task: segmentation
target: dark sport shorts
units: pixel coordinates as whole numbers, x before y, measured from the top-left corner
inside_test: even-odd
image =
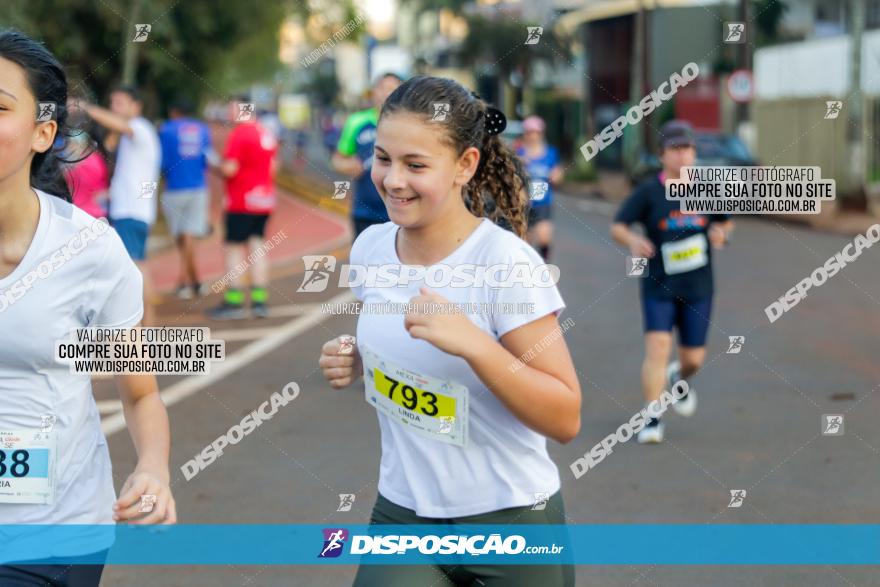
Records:
[[[704,347],[710,322],[712,303],[712,297],[691,300],[642,297],[642,303],[645,332],[652,331],[664,331],[671,332],[674,326],[678,329],[679,345],[686,347]]]
[[[569,548],[564,548],[558,564],[531,565],[487,564],[475,559],[454,564],[390,565],[361,564],[352,587],[405,587],[416,586],[453,587],[457,585],[483,585],[487,587],[573,587],[575,583],[575,568],[570,563]],[[379,494],[375,503],[370,520],[371,527],[382,524],[405,525],[448,525],[450,534],[458,534],[460,525],[481,525],[532,524],[553,525],[559,528],[556,543],[562,545],[568,544],[567,533],[564,528],[566,518],[561,493],[557,492],[549,498],[544,510],[536,510],[531,506],[509,508],[492,512],[459,518],[447,519],[426,518],[417,515],[414,511],[396,504]]]
[[[546,205],[544,206],[533,207],[529,209],[528,218],[528,226],[532,226],[538,222],[545,220],[551,220],[551,205]]]
[[[47,564],[10,564],[0,565],[0,584],[4,587],[43,587],[47,586],[56,587],[98,587],[104,567],[104,564],[88,564],[101,560],[105,560],[108,550],[97,553],[80,557],[64,557],[63,563],[53,564],[49,560]]]
[[[263,214],[226,213],[225,219],[226,227],[226,235],[225,240],[229,243],[241,243],[246,242],[252,236],[263,238],[269,214]]]

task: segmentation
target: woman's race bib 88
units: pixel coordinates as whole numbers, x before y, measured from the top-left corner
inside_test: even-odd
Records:
[[[35,504],[52,504],[54,497],[54,474],[56,454],[56,440],[54,431],[30,430],[26,431],[0,431],[0,503]]]

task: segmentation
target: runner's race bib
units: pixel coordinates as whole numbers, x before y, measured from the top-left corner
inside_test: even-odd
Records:
[[[27,430],[29,431],[0,431],[0,503],[35,504],[52,504],[54,499],[56,448],[55,431]]]
[[[680,240],[661,244],[661,249],[664,269],[667,276],[691,271],[707,265],[708,261],[706,236],[702,233],[698,233],[690,237]]]
[[[413,433],[442,442],[465,447],[468,439],[468,388],[458,383],[416,373],[380,357],[366,348],[362,348],[366,388],[366,400],[381,413],[404,426]]]
[[[276,199],[274,191],[264,186],[257,186],[244,194],[245,206],[249,209],[270,209],[274,207]]]

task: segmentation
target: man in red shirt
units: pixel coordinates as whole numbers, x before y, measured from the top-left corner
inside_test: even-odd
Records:
[[[273,178],[276,168],[277,141],[273,134],[258,123],[256,113],[246,99],[230,102],[230,112],[235,126],[228,138],[223,159],[218,168],[220,173],[226,178],[227,197],[225,206],[226,236],[226,265],[230,282],[221,305],[207,312],[210,318],[218,320],[245,319],[243,283],[245,274],[249,273],[252,315],[261,318],[268,316],[266,304],[269,267],[267,256],[258,252],[264,238],[265,227],[276,201]],[[250,255],[245,259],[246,251]]]

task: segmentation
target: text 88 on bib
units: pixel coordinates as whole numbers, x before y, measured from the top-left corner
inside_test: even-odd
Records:
[[[362,348],[366,389],[366,400],[379,411],[402,425],[415,434],[457,446],[465,446],[468,438],[468,388],[458,383],[416,373],[380,357],[366,348]]]
[[[29,431],[0,431],[0,503],[35,504],[52,504],[54,497],[54,475],[56,451],[55,435],[53,431],[27,430]]]

